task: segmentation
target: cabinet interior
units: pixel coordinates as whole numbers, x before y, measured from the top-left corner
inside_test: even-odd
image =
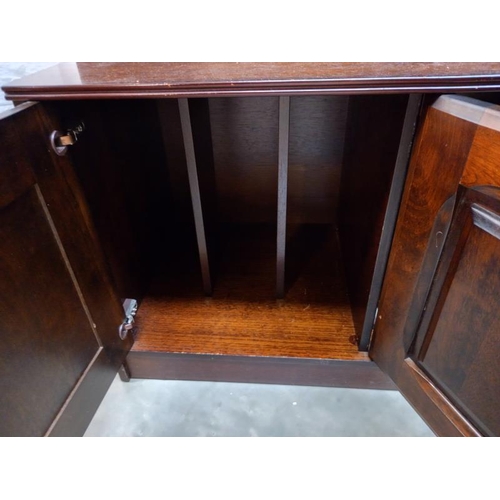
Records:
[[[286,206],[286,235],[277,232],[279,139],[280,131],[279,97],[245,97],[188,99],[211,282],[214,292],[208,297],[204,290],[179,107],[177,99],[44,103],[57,109],[64,123],[83,119],[86,130],[70,154],[88,203],[90,214],[120,297],[140,300],[134,351],[365,360],[367,343],[358,344],[366,325],[365,316],[408,99],[407,95],[375,96],[321,96],[291,97],[289,103],[288,172]],[[277,298],[277,270],[284,262],[285,276],[284,298]],[[284,261],[277,264],[277,240],[287,241]]]

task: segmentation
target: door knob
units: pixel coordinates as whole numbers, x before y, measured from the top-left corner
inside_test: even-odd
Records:
[[[77,141],[80,134],[85,131],[85,126],[83,122],[80,122],[79,124],[63,133],[59,131],[55,130],[51,133],[50,138],[51,145],[53,149],[57,155],[62,156],[66,154],[68,146],[74,145]]]

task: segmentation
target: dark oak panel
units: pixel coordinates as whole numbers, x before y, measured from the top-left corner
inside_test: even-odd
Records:
[[[29,191],[0,211],[0,284],[0,316],[2,337],[0,349],[0,435],[17,436],[44,435],[78,379],[91,361],[99,346],[68,270],[38,194],[38,190],[33,186]]]
[[[474,427],[462,413],[446,396],[416,363],[410,358],[405,358],[405,365],[408,370],[409,374],[413,376],[414,381],[426,395],[429,401],[433,403],[446,419],[447,423],[450,427],[449,431],[454,435],[469,437],[480,437],[481,433]],[[442,435],[446,436],[448,435],[442,430]]]
[[[337,219],[337,209],[339,197],[341,171],[343,162],[347,115],[349,101],[348,97],[322,96],[290,98],[290,123],[288,209],[287,216],[289,223],[335,223]]]
[[[478,428],[487,435],[500,435],[500,403],[498,396],[500,389],[500,368],[497,363],[500,353],[500,317],[497,298],[500,294],[500,278],[498,272],[500,265],[500,190],[463,190],[460,194],[459,204],[444,247],[438,269],[432,278],[433,283],[419,329],[414,356],[418,363],[472,422]]]
[[[82,436],[88,426],[115,377],[119,366],[119,360],[111,360],[104,349],[100,348],[85,371],[76,384],[45,435],[52,437],[67,437]]]
[[[456,195],[454,194],[445,202],[438,212],[431,233],[425,253],[421,268],[415,288],[408,316],[405,325],[405,330],[403,334],[403,341],[405,352],[410,352],[415,340],[415,336],[428,295],[432,282],[450,226],[456,203]]]
[[[209,99],[211,128],[213,140],[215,171],[220,219],[222,223],[275,223],[276,213],[278,174],[278,130],[279,100],[275,98],[238,99]]]
[[[50,107],[23,105],[3,116],[0,125],[1,171],[10,183],[3,186],[0,215],[2,277],[0,281],[2,337],[0,349],[2,375],[0,397],[8,399],[2,402],[1,432],[10,435],[82,435],[132,342],[130,336],[124,342],[118,338],[118,327],[123,320],[123,309],[110,280],[107,268],[85,200],[69,157],[57,157],[50,147],[49,136],[53,130],[66,130],[61,124],[55,109]]]
[[[279,98],[221,98],[209,100],[211,125],[213,140],[217,191],[221,221],[225,222],[262,223],[274,223],[276,219],[276,203],[278,184]],[[289,161],[287,220],[292,223],[331,223],[335,221],[340,181],[348,100],[344,97],[315,96],[290,99]]]
[[[42,148],[43,154],[37,153],[33,146],[29,151],[34,154],[31,159],[39,185],[52,217],[62,243],[86,303],[97,333],[108,354],[112,357],[122,358],[133,343],[131,338],[122,341],[117,334],[117,328],[123,320],[123,307],[114,285],[110,277],[110,273],[88,205],[75,171],[72,160],[78,152],[74,151],[65,156],[57,156],[50,146],[49,139],[52,130],[67,130],[64,118],[59,115],[57,107],[47,103],[38,112],[40,130],[33,135],[31,144]]]
[[[500,86],[500,63],[492,63],[320,63],[248,63],[65,63],[26,77],[3,87],[9,99],[53,99],[143,97],[189,97],[219,95],[278,95],[282,93],[370,93],[416,91],[444,91],[453,89],[470,90],[498,90]]]

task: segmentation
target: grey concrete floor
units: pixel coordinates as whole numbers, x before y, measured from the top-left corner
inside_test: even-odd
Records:
[[[432,432],[398,392],[366,390],[201,382],[138,380],[124,383],[117,377],[110,388],[87,431],[86,436],[433,436]],[[43,62],[39,63],[0,63],[0,85],[55,64]],[[0,91],[0,112],[11,107],[11,103],[4,100]]]
[[[178,381],[134,380],[124,384],[117,376],[86,432],[85,436],[271,436],[414,436],[425,437],[434,435],[398,391],[385,391],[250,384]]]

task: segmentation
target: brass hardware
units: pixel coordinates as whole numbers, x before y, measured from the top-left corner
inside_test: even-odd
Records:
[[[133,329],[133,324],[135,320],[135,316],[138,308],[138,302],[134,299],[127,299],[123,302],[123,306],[125,313],[125,318],[123,322],[119,327],[119,335],[120,339],[124,340],[127,336],[128,332]]]
[[[66,154],[68,146],[72,146],[77,142],[79,134],[80,134],[85,130],[85,126],[83,121],[73,128],[67,130],[65,134],[59,131],[53,131],[50,137],[51,146],[57,155],[62,156]]]

